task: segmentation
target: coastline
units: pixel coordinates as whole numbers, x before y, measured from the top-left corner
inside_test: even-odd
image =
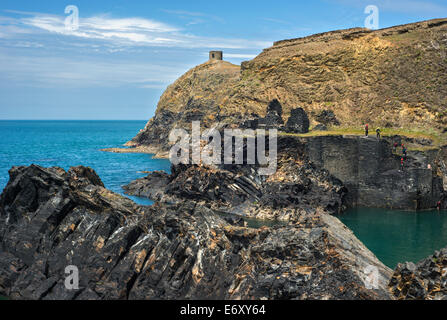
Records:
[[[131,145],[127,143],[123,146],[125,147],[108,148],[100,149],[100,151],[105,152],[113,153],[130,154],[134,153],[135,154],[145,154],[152,155],[152,159],[169,159],[169,153],[170,152],[161,150],[160,148],[152,145],[151,146],[135,145]]]

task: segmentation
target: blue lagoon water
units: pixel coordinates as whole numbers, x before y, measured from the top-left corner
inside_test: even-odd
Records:
[[[339,216],[340,220],[351,229],[358,238],[386,265],[391,268],[395,268],[397,263],[406,261],[415,263],[433,254],[437,250],[441,249],[447,246],[447,211],[438,212],[437,210],[416,212],[365,208],[359,208],[350,210]]]
[[[170,164],[169,160],[151,159],[151,155],[143,154],[118,154],[99,151],[103,148],[120,147],[136,135],[145,125],[146,121],[0,121],[0,135],[1,139],[0,146],[0,192],[4,189],[9,179],[8,171],[12,166],[36,164],[45,167],[58,166],[67,170],[71,167],[80,165],[92,167],[98,174],[107,188],[122,195],[122,186],[135,179],[145,176],[141,171],[170,170]],[[128,197],[142,204],[152,204],[149,200],[132,197]]]

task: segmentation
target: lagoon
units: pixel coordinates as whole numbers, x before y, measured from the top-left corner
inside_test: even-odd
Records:
[[[387,266],[394,269],[398,263],[407,261],[416,263],[432,254],[437,250],[441,249],[447,246],[447,211],[429,211],[413,212],[381,209],[361,208],[356,209],[351,209],[339,216],[340,220],[353,231],[356,236]]]

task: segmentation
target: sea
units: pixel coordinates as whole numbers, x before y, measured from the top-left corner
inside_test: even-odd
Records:
[[[170,161],[163,159],[153,159],[149,154],[119,154],[99,151],[104,148],[120,147],[135,136],[145,125],[147,121],[0,121],[0,191],[5,187],[9,179],[8,170],[14,166],[22,166],[34,164],[46,167],[58,166],[67,170],[71,167],[80,165],[92,167],[98,174],[107,188],[124,196],[122,186],[136,179],[146,176],[147,172],[159,170],[170,172]],[[447,246],[447,212],[428,211],[420,212],[412,212],[380,209],[360,208],[347,211],[339,217],[370,250],[386,265],[393,269],[400,262],[410,261],[416,262]],[[151,205],[152,201],[148,199],[126,196],[143,205]],[[253,226],[258,222],[250,221]]]

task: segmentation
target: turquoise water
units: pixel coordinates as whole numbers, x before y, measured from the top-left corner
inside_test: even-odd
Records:
[[[0,191],[4,188],[9,180],[8,171],[12,166],[36,164],[46,167],[57,166],[67,169],[73,166],[83,165],[92,167],[98,174],[107,188],[122,195],[122,186],[135,179],[145,176],[141,171],[170,170],[170,162],[166,160],[152,159],[150,155],[142,154],[117,154],[98,151],[103,148],[119,147],[136,135],[145,125],[146,121],[0,121],[0,136],[2,140],[0,144]],[[152,204],[150,200],[133,197],[128,197],[142,204]]]
[[[340,220],[348,226],[354,233],[383,263],[391,268],[395,268],[397,263],[407,261],[415,263],[431,255],[436,251],[447,246],[447,211],[435,211],[413,212],[378,209],[370,209],[363,208],[359,209],[352,209],[339,216]]]

